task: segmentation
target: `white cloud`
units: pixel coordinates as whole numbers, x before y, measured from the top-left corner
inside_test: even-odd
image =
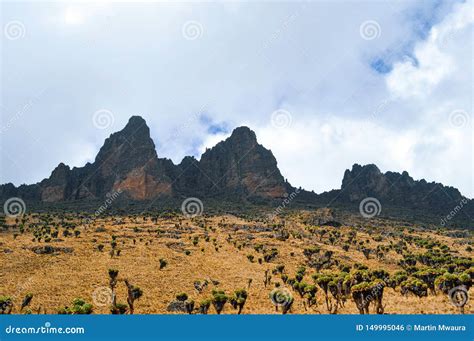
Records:
[[[465,3],[459,4],[455,7],[454,12],[449,15],[439,24],[432,28],[427,40],[416,45],[414,51],[415,62],[412,58],[407,58],[401,62],[395,63],[393,70],[387,78],[387,84],[389,89],[394,95],[402,98],[415,97],[423,97],[423,99],[429,101],[429,97],[434,87],[438,86],[444,79],[456,71],[455,56],[451,56],[447,47],[451,40],[456,39],[458,33],[474,22],[474,12],[472,8],[472,0]]]
[[[277,131],[268,125],[258,130],[257,134],[263,144],[272,148],[283,174],[288,177],[292,184],[320,192],[340,187],[344,170],[354,164],[376,163],[382,171],[407,171],[416,179],[424,178],[428,181],[436,181],[459,188],[464,195],[472,198],[474,194],[472,178],[473,138],[471,106],[472,102],[472,41],[466,41],[466,36],[472,38],[472,2],[458,5],[443,21],[433,27],[426,40],[415,44],[413,53],[419,62],[417,66],[410,61],[403,61],[395,64],[393,70],[386,76],[387,100],[377,101],[377,90],[368,93],[373,99],[368,101],[370,109],[379,107],[381,112],[362,117],[341,118],[337,114],[327,115],[321,113],[301,114],[302,106],[292,107],[290,111],[296,116],[305,117],[300,120],[294,119],[291,129]],[[464,108],[463,124],[459,127],[452,123],[451,113],[459,108]],[[402,125],[389,124],[398,115],[405,121]],[[368,94],[366,88],[356,96]]]
[[[200,146],[199,147],[199,152],[201,156],[208,148],[212,148],[213,147],[218,143],[226,139],[230,136],[230,133],[218,133],[220,134],[210,135],[206,136],[204,140]]]
[[[2,121],[7,123],[32,95],[46,88],[50,90],[1,135],[2,148],[18,158],[14,162],[3,160],[0,182],[31,183],[43,179],[61,161],[77,166],[93,157],[106,137],[123,126],[131,115],[142,115],[148,122],[160,157],[169,157],[177,164],[186,155],[200,153],[220,140],[225,134],[213,135],[195,114],[203,111],[215,123],[225,123],[231,128],[246,124],[255,130],[259,141],[274,152],[283,174],[294,185],[319,192],[339,188],[344,170],[354,163],[375,163],[383,170],[408,171],[416,178],[439,181],[460,188],[463,193],[472,196],[471,163],[466,161],[472,159],[472,126],[455,127],[449,123],[449,114],[458,108],[472,114],[472,2],[458,5],[448,2],[436,6],[425,1],[384,2],[332,2],[185,4],[154,3],[130,5],[110,3],[87,15],[82,4],[73,4],[84,17],[82,25],[69,26],[43,19],[55,15],[62,17],[69,4],[3,4],[3,20],[22,20],[27,33],[23,39],[2,43]],[[388,75],[378,73],[369,66],[372,60],[390,51],[395,59],[407,43],[415,42],[412,54],[419,64],[401,58]],[[92,125],[92,114],[103,107],[114,113],[115,123],[111,129],[99,130]],[[414,31],[417,23],[412,20],[422,11],[425,21],[442,18],[423,42]],[[280,108],[291,111],[292,123],[288,129],[275,129],[271,124],[271,113]],[[381,26],[382,35],[369,41],[360,38],[359,27],[366,20],[374,20]],[[203,28],[202,37],[191,41],[182,37],[182,25],[191,20],[199,22]]]

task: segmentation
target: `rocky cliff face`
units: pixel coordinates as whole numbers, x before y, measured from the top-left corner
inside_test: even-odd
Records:
[[[199,162],[198,167],[201,171],[197,174],[197,182],[198,186],[203,193],[224,194],[228,192],[240,194],[247,196],[258,196],[274,198],[283,198],[287,192],[287,187],[283,177],[278,169],[276,160],[271,152],[258,143],[254,132],[246,127],[241,127],[234,130],[231,136],[203,154]]]
[[[12,184],[0,185],[0,198],[4,200],[15,196],[28,201],[57,202],[67,202],[78,200],[100,199],[115,191],[120,191],[122,199],[149,200],[164,196],[180,198],[194,196],[202,199],[209,198],[244,200],[249,198],[274,199],[278,202],[295,192],[295,188],[285,181],[277,166],[277,162],[271,151],[259,144],[254,132],[246,127],[236,128],[228,139],[207,150],[198,161],[193,157],[185,157],[180,164],[174,165],[171,160],[157,157],[154,143],[150,136],[150,131],[144,119],[134,115],[121,131],[115,133],[106,139],[94,162],[79,168],[71,168],[61,163],[53,171],[50,177],[37,184],[16,187]],[[457,189],[433,182],[429,183],[424,180],[416,181],[406,172],[401,173],[389,172],[383,173],[374,165],[361,166],[357,164],[345,172],[340,190],[333,190],[319,195],[299,189],[293,202],[311,206],[358,205],[360,201],[368,197],[376,197],[384,208],[393,207],[407,208],[422,215],[429,214],[439,217],[449,215],[462,201],[462,214],[472,221],[474,214],[474,201],[464,198]]]
[[[342,183],[340,197],[341,201],[352,202],[359,202],[365,198],[370,197],[374,197],[386,204],[397,206],[405,206],[413,208],[436,210],[443,210],[450,209],[458,204],[465,199],[457,189],[434,182],[429,183],[423,179],[418,181],[414,180],[407,172],[400,173],[392,172],[383,173],[373,164],[363,166],[356,164],[350,170],[346,170]]]
[[[276,161],[271,152],[257,143],[255,133],[246,127],[237,128],[230,138],[204,153],[200,161],[188,156],[178,165],[174,165],[169,159],[158,158],[153,141],[150,136],[150,131],[144,119],[138,116],[133,116],[122,130],[111,135],[104,143],[93,163],[88,163],[83,167],[71,169],[62,163],[55,168],[50,177],[35,185],[16,187],[10,184],[0,186],[0,196],[4,198],[19,196],[25,199],[53,202],[102,198],[111,192],[120,190],[126,197],[136,200],[147,200],[163,196],[180,196],[193,195],[206,196],[235,195],[258,196],[270,198],[276,198],[285,196],[287,186],[277,167]]]
[[[121,190],[129,197],[136,200],[150,199],[159,195],[171,193],[171,179],[162,172],[162,168],[158,167],[159,161],[155,150],[155,146],[150,136],[149,128],[141,117],[133,116],[129,121],[125,128],[106,139],[94,162],[83,167],[71,169],[62,163],[55,169],[49,178],[42,181],[39,185],[41,189],[41,200],[47,202],[53,202],[83,199],[100,198],[113,191]]]
[[[39,184],[42,189],[41,194],[41,200],[47,202],[54,202],[64,200],[70,193],[70,188],[67,187],[71,184],[71,171],[69,167],[62,163],[60,163],[53,171],[50,178],[44,180]]]

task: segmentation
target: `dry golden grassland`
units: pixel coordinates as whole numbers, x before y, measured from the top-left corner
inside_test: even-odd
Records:
[[[230,295],[237,289],[244,288],[249,292],[242,314],[278,314],[269,296],[275,287],[288,288],[295,298],[289,314],[328,314],[323,290],[318,287],[315,304],[309,307],[305,299],[283,282],[281,274],[274,270],[277,265],[284,265],[283,274],[293,278],[298,267],[306,266],[303,282],[314,284],[312,277],[317,271],[308,265],[308,258],[302,253],[305,249],[316,246],[321,248],[320,254],[333,250],[331,269],[322,268],[318,272],[337,271],[342,264],[354,267],[356,263],[366,265],[370,270],[383,269],[392,274],[402,269],[398,263],[404,257],[391,248],[379,260],[373,252],[366,258],[360,248],[365,247],[374,250],[380,245],[389,247],[407,236],[424,238],[448,246],[449,254],[459,257],[473,257],[468,247],[473,241],[468,238],[456,238],[412,227],[401,227],[392,222],[371,222],[357,222],[352,226],[330,227],[313,226],[304,222],[312,213],[301,211],[292,213],[278,223],[243,219],[228,215],[188,219],[178,216],[152,220],[150,216],[116,217],[99,218],[85,225],[78,215],[50,216],[31,214],[23,217],[24,232],[18,231],[22,222],[7,218],[6,223],[9,227],[0,232],[0,296],[10,296],[14,304],[13,313],[19,313],[22,300],[28,292],[34,294],[29,309],[33,313],[57,313],[59,308],[69,305],[75,297],[80,297],[93,304],[93,314],[110,314],[110,302],[106,296],[109,285],[108,268],[118,269],[117,302],[127,303],[127,288],[122,280],[126,279],[143,290],[143,296],[135,302],[135,314],[168,314],[167,307],[179,293],[185,292],[195,303],[196,309],[202,300],[211,298],[211,289],[218,288]],[[398,286],[394,289],[385,286],[383,296],[384,312],[388,314],[455,314],[460,312],[450,301],[447,295],[440,292],[419,298],[412,294],[402,295]],[[349,295],[343,307],[338,308],[337,314],[359,314],[357,306]],[[52,254],[37,254],[31,248],[46,245],[62,248],[71,248],[71,252],[57,251]],[[45,225],[59,232],[56,238],[43,234],[41,241],[33,240],[35,231],[41,230]],[[408,242],[403,253],[423,254],[428,249]],[[345,252],[342,247],[350,231],[356,231],[355,240]],[[279,254],[268,262],[258,260],[273,247]],[[200,293],[194,288],[194,281],[206,281],[210,284]],[[228,302],[222,314],[237,314]],[[474,310],[472,302],[467,302],[464,313],[472,314]],[[116,238],[115,254],[110,256],[112,236]],[[272,276],[269,284],[264,285],[265,270]],[[70,226],[71,236],[63,236],[64,226]],[[166,259],[167,265],[161,270],[159,259]],[[328,232],[321,237],[318,231],[323,229]],[[289,234],[287,239],[281,236],[282,231]],[[248,259],[248,255],[254,255],[253,263]],[[341,233],[335,238],[329,238],[336,232]],[[74,230],[80,231],[79,237],[74,235]],[[212,305],[208,313],[215,314]],[[104,247],[102,251],[97,250],[101,243]],[[370,313],[374,313],[374,308],[370,305]],[[257,251],[260,244],[264,250]]]

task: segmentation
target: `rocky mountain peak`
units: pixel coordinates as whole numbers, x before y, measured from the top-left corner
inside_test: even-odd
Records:
[[[158,157],[146,122],[141,116],[132,116],[123,129],[110,135],[100,149],[93,163],[87,163],[84,167],[71,168],[63,163],[59,164],[48,178],[35,185],[24,185],[16,187],[12,184],[0,185],[0,198],[5,199],[16,196],[25,200],[49,202],[96,199],[105,197],[108,193],[120,190],[121,197],[136,200],[150,200],[162,196],[168,196],[176,198],[191,197],[245,200],[258,196],[258,202],[269,199],[284,200],[294,189],[283,177],[278,168],[277,162],[272,152],[258,143],[255,132],[245,126],[237,127],[227,139],[206,150],[199,160],[191,156],[184,157],[180,164],[176,165],[169,159]],[[405,171],[401,173],[389,172],[384,173],[374,164],[363,165],[354,164],[351,169],[345,171],[340,191],[336,189],[319,195],[301,190],[298,195],[298,201],[307,204],[340,204],[345,207],[349,204],[357,206],[366,197],[376,197],[384,208],[393,207],[414,210],[421,215],[428,214],[438,214],[452,210],[463,202],[466,206],[459,215],[474,216],[474,205],[472,200],[468,202],[457,189],[437,183],[414,179]]]
[[[348,202],[359,202],[365,198],[370,197],[375,197],[384,205],[390,205],[400,207],[408,207],[426,210],[450,210],[465,199],[457,189],[434,182],[428,183],[423,179],[419,180],[415,180],[405,171],[401,173],[393,172],[382,173],[376,166],[371,164],[363,166],[356,164],[350,170],[346,170],[344,176],[341,188],[341,200]]]
[[[50,178],[61,178],[70,171],[70,167],[61,162],[57,167],[53,170]]]
[[[276,160],[271,151],[265,148],[257,142],[256,134],[246,126],[235,128],[230,137],[205,152],[202,156],[199,165],[205,175],[201,177],[200,181],[205,184],[206,189],[216,192],[228,190],[241,194],[277,198],[285,196],[287,188],[283,177],[278,169]]]
[[[142,135],[143,133],[146,137],[150,138],[150,130],[145,120],[140,116],[131,116],[128,122],[122,130],[122,134],[130,135],[134,135],[138,133]]]
[[[234,129],[230,137],[230,141],[244,141],[257,143],[257,138],[255,132],[249,128],[245,126],[241,126]]]
[[[157,158],[155,145],[150,135],[150,130],[143,118],[139,116],[132,116],[124,128],[120,131],[112,134],[106,139],[95,160],[95,166],[100,167],[103,175],[117,174],[122,175],[127,173],[134,169],[141,167]]]

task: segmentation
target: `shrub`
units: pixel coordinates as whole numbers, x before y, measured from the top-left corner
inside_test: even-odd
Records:
[[[201,300],[199,310],[201,314],[207,314],[211,303],[211,300],[207,299],[202,301]]]
[[[246,302],[248,295],[247,291],[244,289],[240,289],[235,291],[233,296],[230,299],[230,304],[232,305],[234,309],[238,309],[238,314],[240,314]]]
[[[176,299],[179,301],[183,302],[187,300],[188,299],[188,295],[185,293],[180,293],[176,295]]]
[[[317,274],[313,275],[313,279],[318,286],[323,290],[325,297],[326,306],[328,311],[332,311],[332,305],[330,301],[328,296],[329,284],[333,279],[333,274],[327,273],[320,273],[322,274]]]
[[[271,280],[271,275],[269,275],[269,270],[265,270],[264,283],[265,288],[270,282]]]
[[[413,277],[409,277],[408,279],[404,281],[400,284],[401,290],[402,295],[407,295],[405,294],[411,293],[420,298],[423,297],[427,296],[427,294],[428,286],[422,281],[418,279]]]
[[[386,281],[388,281],[389,277],[389,273],[386,271],[382,269],[376,269],[378,270],[373,270],[370,274],[370,276],[374,279],[378,279]]]
[[[10,296],[0,296],[0,314],[11,314],[11,312],[13,308],[13,304],[12,300]]]
[[[270,294],[270,298],[273,304],[275,305],[276,311],[278,311],[278,307],[282,307],[282,314],[286,314],[291,308],[292,305],[294,301],[293,297],[289,291],[284,289],[274,289]]]
[[[306,268],[304,266],[300,266],[297,270],[295,275],[295,279],[300,282],[304,277],[306,272]]]
[[[304,290],[304,296],[307,300],[308,306],[312,307],[311,306],[316,303],[316,294],[318,289],[317,288],[315,285],[305,285]]]
[[[66,307],[61,308],[58,310],[58,314],[91,314],[93,309],[92,305],[87,303],[86,302],[86,301],[81,298],[75,298],[72,303],[72,307],[64,306]]]
[[[372,253],[372,250],[368,248],[363,248],[362,251],[363,254],[367,260],[370,258],[370,254]]]
[[[303,255],[307,257],[307,258],[311,258],[312,255],[317,254],[321,251],[320,247],[314,246],[313,247],[305,248],[303,251]]]
[[[465,273],[472,279],[470,280],[474,280],[474,267],[471,267],[464,272]]]
[[[126,304],[120,303],[115,304],[117,305],[112,305],[110,310],[111,312],[111,314],[119,315],[126,314],[127,310],[128,310],[128,306]]]
[[[228,299],[228,298],[224,291],[218,290],[213,290],[212,293],[212,303],[218,315],[219,314],[220,314],[224,307]]]
[[[304,291],[307,284],[303,282],[298,282],[297,280],[294,284],[293,282],[293,289],[299,293],[300,297],[303,297],[304,295]]]
[[[193,300],[187,300],[184,302],[185,308],[188,314],[192,314],[192,313],[194,309],[194,304],[195,304]]]
[[[115,288],[117,284],[117,280],[119,271],[116,269],[112,269],[112,268],[108,270],[109,280],[109,285],[111,289],[112,295],[112,304],[114,307],[116,303],[116,299]]]
[[[466,272],[459,274],[454,274],[446,273],[436,279],[435,283],[438,288],[444,293],[446,293],[453,288],[459,286],[465,286],[469,290],[472,285],[471,273],[466,271]]]
[[[128,280],[126,278],[125,281],[124,281],[126,285],[128,294],[127,298],[127,302],[129,306],[129,313],[132,314],[134,313],[134,301],[138,299],[143,295],[143,291],[138,287],[130,284]]]
[[[265,251],[265,253],[263,255],[263,259],[265,262],[269,262],[275,258],[276,258],[278,254],[278,250],[274,248],[273,249]]]
[[[283,273],[285,266],[283,265],[277,265],[275,269],[276,269],[277,272],[282,273]]]
[[[20,310],[21,311],[30,304],[33,297],[33,294],[31,293],[27,293],[25,297],[22,302],[22,304]]]
[[[413,255],[405,255],[403,259],[403,260],[400,261],[399,264],[401,267],[406,269],[407,267],[411,267],[416,265],[417,261]]]
[[[469,297],[468,292],[472,284],[472,277],[471,279],[472,272],[466,272],[459,274],[453,274],[447,273],[437,278],[435,282],[436,286],[444,293],[448,295],[453,304],[459,308],[460,313],[464,314],[464,307],[467,303]]]
[[[371,282],[363,282],[352,286],[351,291],[353,299],[355,302],[360,314],[369,314],[369,307],[370,303],[374,302],[376,307],[376,312],[379,314],[383,314],[384,310],[382,303],[383,291],[385,284],[382,280],[378,279]]]
[[[428,269],[421,270],[414,273],[413,274],[414,277],[419,279],[423,281],[428,287],[430,290],[431,294],[436,294],[435,287],[435,281],[438,277],[442,275],[444,271],[440,269],[426,268]]]
[[[332,280],[328,284],[328,290],[336,300],[339,305],[343,307],[346,300],[346,294],[348,294],[350,290],[346,292],[345,286],[345,282],[350,278],[349,272],[345,271],[341,271],[340,273],[335,272],[331,274]],[[337,304],[335,310],[331,312],[336,314],[337,308]]]
[[[397,271],[392,275],[386,285],[394,289],[409,278],[406,272],[404,271]]]
[[[159,258],[159,268],[160,270],[166,267],[167,266],[167,262],[166,260],[161,258],[160,260]]]

